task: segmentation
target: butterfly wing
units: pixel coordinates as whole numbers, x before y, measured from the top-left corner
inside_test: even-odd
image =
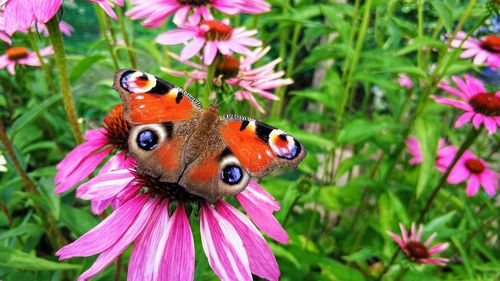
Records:
[[[204,140],[205,144],[205,148],[197,158],[187,166],[179,182],[179,184],[192,193],[202,197],[213,203],[218,199],[225,196],[237,194],[245,188],[250,180],[250,176],[240,162],[234,155],[224,142],[218,130],[214,129]]]
[[[125,117],[129,123],[133,125],[152,124],[165,122],[184,121],[194,119],[198,117],[202,109],[200,102],[192,96],[186,92],[172,84],[162,80],[150,74],[135,70],[127,69],[116,72],[114,82],[113,88],[119,92],[124,106],[124,111]]]
[[[187,142],[188,138],[192,135],[199,120],[195,120],[174,122],[167,122],[134,126],[129,133],[129,150],[137,161],[137,172],[144,173],[154,177],[159,177],[161,181],[168,182],[178,182],[186,165],[183,155],[184,148]]]
[[[303,159],[306,155],[306,151],[302,144],[293,137],[283,131],[261,122],[245,117],[233,115],[226,115],[220,119],[220,131],[222,138],[234,155],[241,163],[251,176],[258,177],[262,177],[278,167],[285,166],[289,166],[296,167]]]

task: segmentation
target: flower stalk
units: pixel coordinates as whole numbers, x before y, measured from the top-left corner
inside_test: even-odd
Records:
[[[82,143],[83,139],[77,119],[77,115],[74,102],[68,74],[64,45],[57,15],[56,15],[46,24],[50,39],[52,43],[55,55],[55,59],[59,74],[59,80],[61,92],[63,99],[64,108],[66,112],[75,139],[78,144]]]
[[[40,50],[37,45],[36,42],[35,34],[30,30],[29,29],[28,35],[28,39],[30,43],[31,47],[35,53],[39,61],[47,83],[49,91],[53,93],[55,93],[57,89],[55,85],[53,80],[51,79],[52,75],[47,65],[43,59],[42,55],[40,54]]]
[[[203,98],[203,105],[207,107],[210,99],[211,92],[213,89],[213,78],[214,78],[216,62],[214,61],[208,66],[207,73],[205,88],[205,94]]]
[[[118,12],[117,10],[118,19],[120,26],[121,34],[123,39],[126,46],[128,58],[129,58],[130,64],[135,70],[136,66],[136,60],[133,51],[133,47],[128,37],[128,34],[126,29],[124,17],[122,8],[118,6]]]
[[[108,27],[106,23],[106,16],[105,14],[99,7],[95,6],[96,15],[97,17],[100,28],[109,52],[115,69],[116,70],[120,69],[118,62],[118,60],[115,52],[114,52],[110,37],[108,33]]]

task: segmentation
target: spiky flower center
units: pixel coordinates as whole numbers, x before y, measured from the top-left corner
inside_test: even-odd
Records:
[[[205,6],[210,3],[210,0],[177,0],[177,4],[178,3],[182,5],[187,5],[199,7],[200,6]]]
[[[205,39],[209,41],[226,41],[230,39],[232,35],[233,30],[230,26],[218,21],[212,20],[205,20],[201,21],[200,26],[206,30],[204,34]]]
[[[125,119],[123,113],[123,106],[120,104],[110,111],[103,121],[103,126],[106,130],[106,135],[110,143],[117,148],[124,151],[128,151],[128,138],[131,127]]]
[[[417,241],[409,241],[406,246],[406,248],[410,257],[410,258],[417,259],[428,258],[430,255],[426,246],[423,244]]]
[[[485,168],[485,167],[480,161],[476,159],[470,158],[465,161],[465,165],[468,170],[472,173],[475,174],[479,174],[483,172]]]
[[[480,44],[482,48],[494,53],[500,53],[500,37],[495,35],[489,35],[481,40]]]
[[[237,76],[239,72],[240,62],[238,59],[231,55],[225,55],[219,57],[216,62],[215,71],[215,76],[219,76],[222,75],[224,79],[225,78],[232,78]]]
[[[162,199],[166,199],[172,202],[174,201],[188,204],[193,203],[200,203],[204,201],[204,199],[190,193],[184,188],[177,183],[162,182],[159,177],[153,177],[146,174],[135,173],[135,182],[139,184],[143,188],[143,192],[150,195],[152,197]]]
[[[500,116],[500,98],[494,94],[480,93],[472,97],[469,101],[469,103],[473,108],[475,112],[480,113],[487,116]]]
[[[6,50],[6,54],[9,60],[13,60],[14,61],[28,57],[29,53],[29,51],[27,48],[23,47],[14,47]]]

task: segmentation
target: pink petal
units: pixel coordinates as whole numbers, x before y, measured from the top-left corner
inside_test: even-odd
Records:
[[[165,247],[161,261],[159,275],[160,273],[160,278],[154,280],[176,280],[180,281],[187,280],[193,280],[194,276],[195,260],[195,254],[193,237],[188,218],[185,211],[183,204],[179,204],[173,214],[166,228],[159,231],[166,233],[162,239],[166,238]]]
[[[68,175],[57,183],[57,186],[54,192],[57,193],[61,193],[71,188],[90,175],[97,167],[102,161],[113,149],[109,148],[101,151],[88,156],[83,161],[79,163],[79,166],[75,168],[70,175]]]
[[[408,234],[406,229],[402,223],[399,224],[399,225],[402,235],[402,239],[405,245],[408,241]]]
[[[116,210],[109,216],[94,228],[83,235],[78,239],[70,244],[60,249],[56,253],[60,260],[76,257],[84,257],[94,255],[103,251],[114,245],[117,241],[127,230],[133,223],[148,199],[148,196],[143,195],[131,200]]]
[[[103,200],[111,198],[115,196],[122,190],[128,186],[132,182],[135,177],[128,169],[123,169],[121,170],[117,170],[102,174],[100,174],[82,185],[77,189],[77,196],[83,199],[88,200]]]
[[[435,238],[437,234],[435,233],[434,233],[424,242],[424,246],[428,247],[432,242]]]
[[[174,16],[173,21],[176,25],[180,26],[181,25],[185,22],[187,15],[189,12],[191,8],[191,6],[184,6],[178,10],[177,11]]]
[[[489,134],[494,134],[496,132],[497,126],[497,125],[494,119],[490,117],[486,116],[484,116],[484,118],[483,123],[487,130],[488,130]]]
[[[168,208],[169,203],[166,202],[159,205],[150,218],[147,226],[139,236],[134,244],[129,263],[128,270],[127,280],[132,281],[154,281],[159,279],[155,278],[158,274],[160,270],[161,255],[164,250],[164,243],[161,243],[162,239],[166,232],[164,231],[169,223]]]
[[[204,49],[204,64],[206,65],[211,65],[217,53],[217,44],[214,42],[207,42]]]
[[[182,29],[177,29],[167,32],[163,33],[158,36],[157,35],[156,41],[157,43],[165,45],[174,45],[182,43],[187,41],[192,38],[196,36],[196,31],[192,30]]]
[[[429,255],[434,255],[443,251],[449,246],[449,243],[441,243],[432,247],[429,251]]]
[[[385,232],[389,235],[390,235],[393,240],[402,248],[406,247],[405,246],[405,243],[399,236],[392,232],[388,231]]]
[[[261,197],[256,197],[254,193],[244,190],[235,197],[240,203],[245,211],[256,225],[260,229],[269,236],[275,240],[279,242],[284,244],[288,243],[288,235],[273,215],[273,211],[275,211],[276,205],[271,205],[267,202],[263,201]]]
[[[477,130],[481,124],[482,123],[483,123],[484,118],[482,114],[477,114],[473,117],[472,121],[473,125]]]
[[[201,212],[201,236],[203,248],[205,253],[208,258],[210,265],[219,278],[224,281],[243,280],[252,280],[247,254],[242,241],[237,232],[231,224],[214,209],[206,203],[204,203]]]
[[[461,158],[456,164],[450,173],[447,180],[449,184],[456,184],[460,183],[464,181],[470,176],[470,171],[465,167],[464,160],[465,162],[463,155]]]
[[[474,115],[476,113],[471,112],[467,112],[463,114],[456,120],[456,121],[454,125],[456,129],[457,128],[460,127],[464,124],[470,121]]]
[[[462,102],[456,100],[435,96],[434,99],[435,101],[443,104],[450,105],[457,108],[461,109],[465,111],[471,111],[473,110],[471,106]]]
[[[180,59],[182,61],[187,60],[192,57],[199,53],[203,46],[205,42],[205,38],[196,38],[190,42],[185,46],[181,52]]]
[[[479,184],[479,179],[476,175],[472,175],[469,179],[466,189],[467,196],[471,197],[477,193],[479,189],[480,183]]]
[[[486,193],[490,196],[494,196],[498,187],[498,179],[497,174],[493,171],[489,170],[485,170],[484,172],[479,175],[479,179],[482,186]]]
[[[442,258],[429,258],[425,259],[419,259],[418,262],[426,264],[433,264],[441,266],[444,266],[449,260],[450,259]]]
[[[110,247],[100,254],[98,258],[90,268],[78,277],[77,281],[83,281],[93,277],[100,272],[106,267],[132,243],[142,231],[149,221],[150,218],[158,205],[158,201],[155,199],[147,201],[140,210],[140,212],[137,217],[123,235]]]
[[[250,268],[253,273],[268,280],[279,280],[280,272],[275,258],[270,248],[261,234],[248,218],[236,209],[227,203],[221,200],[219,200],[216,204],[217,211],[231,223],[240,236],[243,242],[243,245],[248,255]]]

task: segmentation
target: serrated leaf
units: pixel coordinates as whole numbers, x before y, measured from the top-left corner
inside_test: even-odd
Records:
[[[54,262],[47,260],[34,256],[28,254],[19,250],[3,246],[0,246],[0,266],[23,270],[68,270],[77,269],[81,266],[77,265],[69,264],[64,263]]]

